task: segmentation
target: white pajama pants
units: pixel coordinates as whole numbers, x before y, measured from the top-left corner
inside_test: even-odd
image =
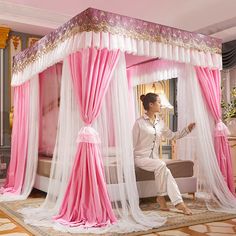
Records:
[[[173,205],[177,205],[179,203],[183,202],[178,186],[170,171],[166,166],[165,162],[159,159],[145,158],[135,158],[135,162],[136,166],[147,171],[154,172],[156,185],[157,186],[158,196],[163,196],[168,195]]]

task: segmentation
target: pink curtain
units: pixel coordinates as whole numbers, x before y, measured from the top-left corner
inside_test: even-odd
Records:
[[[100,140],[98,133],[90,126],[98,115],[101,109],[101,104],[110,82],[112,74],[119,58],[119,51],[108,51],[107,49],[97,50],[93,48],[89,48],[73,54],[69,56],[69,60],[72,78],[81,116],[86,125],[80,130],[77,141],[79,143],[78,146],[72,171],[65,195],[58,215],[53,218],[63,224],[72,226],[95,227],[99,227],[116,222],[116,218],[113,212],[106,187],[103,165],[99,145]]]
[[[195,67],[196,72],[199,83],[206,102],[211,113],[215,121],[216,125],[214,135],[215,153],[216,151],[217,160],[222,174],[231,192],[235,195],[234,189],[233,178],[232,163],[229,144],[227,138],[228,130],[224,123],[221,120],[221,105],[220,107],[221,101],[221,79],[219,70],[210,70],[209,68]]]
[[[8,169],[6,181],[3,188],[1,188],[1,193],[7,192],[18,195],[21,193],[22,188],[24,181],[26,163],[28,147],[28,134],[29,112],[29,81],[20,86],[14,88],[14,118],[12,134],[11,149],[11,158],[10,163]]]

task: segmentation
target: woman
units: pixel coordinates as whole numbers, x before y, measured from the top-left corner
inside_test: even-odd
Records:
[[[157,200],[160,206],[160,210],[169,210],[166,203],[164,195],[168,195],[172,203],[177,209],[182,211],[185,215],[191,215],[192,213],[190,209],[184,204],[183,200],[177,185],[170,171],[166,166],[165,162],[159,159],[158,152],[159,145],[162,137],[172,140],[181,138],[185,136],[192,131],[195,126],[195,122],[190,124],[180,132],[172,132],[156,114],[160,112],[161,106],[160,98],[157,94],[153,93],[149,93],[145,95],[141,95],[140,99],[142,100],[143,106],[146,111],[146,113],[138,119],[136,121],[133,128],[133,140],[134,150],[135,164],[140,168],[145,170],[154,172],[158,193]]]

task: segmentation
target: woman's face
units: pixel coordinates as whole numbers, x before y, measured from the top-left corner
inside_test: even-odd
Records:
[[[159,97],[157,97],[157,100],[153,103],[149,103],[149,107],[152,112],[160,112],[161,108],[161,102]]]

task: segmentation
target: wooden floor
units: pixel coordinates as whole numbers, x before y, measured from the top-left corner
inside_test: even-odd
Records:
[[[32,234],[25,229],[19,224],[11,218],[6,215],[5,213],[0,210],[0,235],[17,236],[30,236],[34,235]]]

